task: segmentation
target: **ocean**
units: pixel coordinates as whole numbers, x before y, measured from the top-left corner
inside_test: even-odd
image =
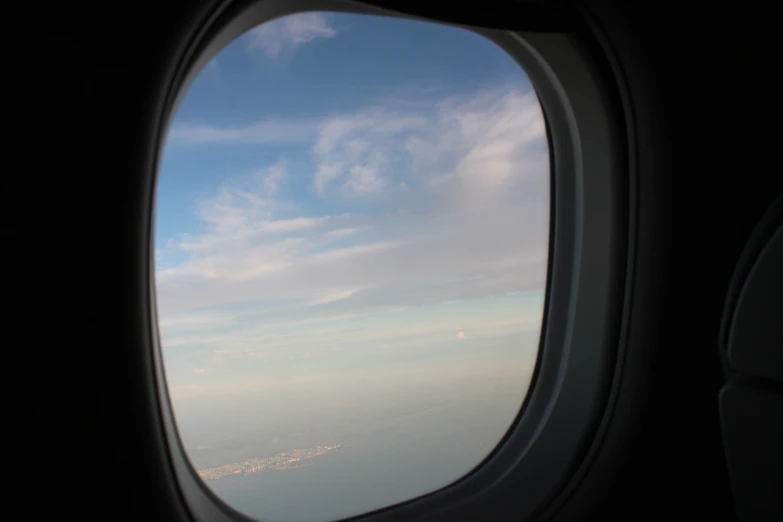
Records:
[[[302,434],[293,440],[275,442],[276,447],[288,449],[340,444],[343,448],[312,459],[313,465],[288,471],[268,470],[249,475],[231,476],[206,482],[210,489],[232,507],[255,519],[270,522],[326,522],[364,513],[406,501],[446,486],[468,473],[489,454],[506,432],[521,402],[519,396],[495,389],[493,394],[481,389],[460,400],[453,400],[391,419],[385,419],[359,429],[352,427],[338,427],[327,433]],[[267,445],[265,454],[258,454],[260,447],[249,446],[243,449],[198,451],[191,453],[196,467],[234,462],[258,456],[268,456],[280,450]]]

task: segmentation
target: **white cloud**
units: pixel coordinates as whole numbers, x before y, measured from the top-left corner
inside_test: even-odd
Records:
[[[302,217],[284,220],[259,221],[256,225],[256,229],[259,234],[264,234],[268,233],[275,234],[284,234],[299,231],[313,229],[325,223],[330,218],[327,216],[319,217]]]
[[[328,231],[324,236],[326,238],[335,240],[351,236],[359,232],[359,228],[341,228]]]
[[[247,41],[248,49],[252,51],[258,50],[271,57],[275,57],[288,52],[303,44],[319,39],[328,39],[337,35],[336,29],[330,25],[325,15],[321,13],[301,13],[283,17],[267,22],[247,33]]]
[[[346,194],[355,195],[373,195],[383,190],[389,183],[386,178],[388,171],[397,165],[399,153],[406,137],[412,132],[427,128],[428,119],[419,115],[398,113],[379,107],[372,107],[354,114],[334,116],[317,123],[318,137],[311,151],[318,165],[313,181],[316,192],[323,196],[331,183],[338,182]]]
[[[188,255],[185,262],[156,272],[160,312],[164,320],[203,309],[228,305],[243,311],[230,314],[237,324],[219,323],[229,329],[210,335],[166,325],[174,344],[230,349],[243,354],[270,343],[283,347],[292,341],[263,333],[278,325],[309,324],[416,307],[542,289],[545,284],[549,225],[549,168],[543,120],[536,96],[532,93],[491,91],[471,96],[453,97],[430,105],[430,110],[370,107],[348,114],[299,123],[308,139],[299,155],[313,160],[308,170],[295,170],[286,158],[247,176],[227,181],[213,197],[199,203],[197,215],[205,230],[165,242],[170,250]],[[362,196],[372,196],[373,211],[360,206],[355,213],[313,212],[285,198],[288,182],[311,186],[329,208],[352,210]],[[253,126],[229,132],[237,143],[250,143],[247,129],[259,129]],[[454,326],[437,326],[447,336],[454,336]],[[460,324],[460,328],[469,328],[472,340],[477,326]]]
[[[316,263],[321,264],[339,262],[351,260],[363,255],[382,253],[391,249],[405,245],[401,242],[375,242],[366,244],[344,248],[331,250],[314,254],[309,260],[309,264]]]
[[[345,187],[354,193],[359,194],[378,193],[388,184],[381,176],[379,170],[379,166],[369,165],[355,165],[349,169],[349,178],[345,185]]]
[[[491,200],[495,192],[504,190],[512,179],[517,181],[520,169],[541,171],[548,168],[544,125],[537,99],[533,93],[489,91],[474,97],[454,97],[443,100],[428,111],[419,107],[412,113],[380,107],[372,107],[351,115],[334,116],[318,124],[318,137],[312,150],[317,165],[313,183],[316,192],[323,196],[330,185],[339,185],[347,195],[374,195],[391,186],[390,178],[406,170],[408,175],[396,180],[395,186],[403,190],[424,183],[431,187],[443,189],[450,184],[452,190],[462,191],[462,197],[456,200],[459,205],[473,205]]]
[[[314,178],[314,185],[316,190],[320,195],[324,194],[327,185],[340,174],[342,167],[339,163],[323,163],[318,166],[318,168]]]
[[[281,161],[269,168],[267,172],[263,173],[263,179],[267,190],[267,194],[271,196],[277,192],[278,186],[286,176],[285,165],[283,161]]]
[[[310,300],[307,304],[309,306],[315,306],[333,302],[348,298],[356,293],[358,289],[337,289]]]
[[[316,130],[309,121],[268,119],[250,125],[235,127],[224,127],[195,123],[180,122],[173,125],[167,135],[167,143],[198,145],[211,144],[279,144],[308,142],[315,134]]]

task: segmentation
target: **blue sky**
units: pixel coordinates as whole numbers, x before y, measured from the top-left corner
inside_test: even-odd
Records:
[[[538,102],[521,68],[493,43],[468,31],[417,22],[342,14],[307,13],[271,21],[232,42],[201,72],[175,114],[161,161],[156,199],[155,262],[160,327],[167,378],[176,409],[197,413],[204,400],[246,399],[292,389],[327,396],[349,386],[356,396],[385,386],[388,392],[417,383],[455,383],[470,377],[518,379],[524,383],[535,362],[546,275],[548,237],[549,167],[544,125]]]

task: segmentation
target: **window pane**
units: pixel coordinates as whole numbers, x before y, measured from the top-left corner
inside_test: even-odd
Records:
[[[511,426],[526,395],[537,356],[543,309],[549,234],[549,161],[542,110],[525,74],[511,57],[489,40],[465,30],[416,21],[334,13],[307,13],[277,19],[250,31],[230,44],[201,72],[176,113],[165,144],[156,195],[155,276],[164,367],[179,433],[193,467],[220,498],[250,516],[274,522],[333,520],[381,508],[434,491],[466,475],[490,453]]]

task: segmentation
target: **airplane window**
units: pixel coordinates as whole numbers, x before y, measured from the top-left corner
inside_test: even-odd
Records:
[[[278,18],[249,31],[226,47],[202,70],[177,109],[165,141],[156,193],[154,260],[158,321],[166,382],[181,442],[194,469],[215,496],[247,516],[272,522],[324,522],[372,511],[430,493],[467,475],[499,444],[521,409],[536,364],[544,307],[549,241],[550,164],[545,125],[539,101],[523,70],[508,54],[486,38],[461,28],[376,16],[312,12]]]

